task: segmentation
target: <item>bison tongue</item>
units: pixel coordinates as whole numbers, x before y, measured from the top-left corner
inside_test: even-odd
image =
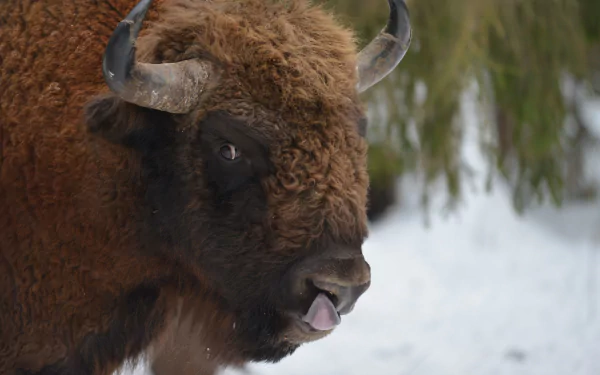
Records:
[[[323,331],[331,329],[340,324],[341,320],[339,315],[333,303],[322,292],[315,298],[306,315],[304,315],[302,319],[310,325],[314,329]]]

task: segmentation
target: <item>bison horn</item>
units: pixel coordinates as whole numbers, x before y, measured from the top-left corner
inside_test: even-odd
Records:
[[[151,4],[152,0],[141,0],[132,10],[123,21],[118,24],[109,41],[103,59],[103,76],[110,89],[125,101],[141,106],[172,113],[185,113],[199,105],[211,83],[215,83],[214,68],[209,62],[193,59],[179,62],[158,64],[140,63],[135,61],[136,41],[147,11]]]
[[[385,28],[359,53],[357,65],[358,75],[357,91],[363,92],[371,87],[387,76],[400,62],[407,52],[411,42],[412,36],[408,8],[403,0],[388,0],[390,11],[388,22]]]

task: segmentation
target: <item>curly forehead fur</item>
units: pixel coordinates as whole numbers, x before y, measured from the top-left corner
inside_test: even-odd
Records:
[[[141,60],[148,59],[154,62],[178,61],[183,59],[205,56],[213,58],[225,66],[229,77],[256,102],[270,109],[285,113],[305,112],[307,104],[311,110],[320,110],[322,105],[331,109],[357,102],[355,86],[356,80],[356,46],[353,33],[349,30],[342,28],[328,12],[303,0],[273,1],[250,0],[242,2],[227,0],[204,1],[186,0],[163,1],[159,8],[160,20],[152,25],[142,46]]]

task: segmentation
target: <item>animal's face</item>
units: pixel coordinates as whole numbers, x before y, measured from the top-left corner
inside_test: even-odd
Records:
[[[277,360],[290,353],[302,343],[325,336],[340,322],[340,315],[349,313],[370,284],[370,269],[360,250],[367,233],[366,216],[368,178],[366,167],[365,116],[358,98],[355,55],[350,34],[336,25],[322,11],[294,2],[285,6],[249,0],[244,9],[230,1],[196,2],[181,0],[165,11],[162,22],[149,31],[143,53],[150,62],[185,61],[187,67],[151,80],[155,83],[175,75],[179,81],[191,73],[197,85],[198,77],[218,76],[218,83],[203,83],[201,89],[211,93],[190,99],[189,86],[139,88],[148,72],[125,74],[118,67],[108,68],[107,76],[125,77],[133,86],[109,84],[117,94],[95,100],[86,108],[90,129],[119,144],[135,149],[141,156],[142,181],[146,191],[143,201],[147,246],[171,258],[196,275],[217,296],[221,311],[235,320],[238,350],[250,360]],[[185,99],[169,105],[168,101],[155,99],[163,93],[188,93]],[[108,65],[121,57],[107,52]],[[207,60],[194,67],[191,59],[202,57]],[[129,39],[114,38],[112,44],[118,46]],[[361,82],[374,82],[372,75]]]

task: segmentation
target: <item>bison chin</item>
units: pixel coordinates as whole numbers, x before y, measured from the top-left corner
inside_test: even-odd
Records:
[[[258,308],[253,310],[245,312],[238,316],[239,322],[239,329],[236,324],[237,334],[238,350],[245,360],[256,361],[265,361],[275,363],[294,353],[297,348],[303,344],[321,339],[330,334],[334,329],[320,330],[313,328],[302,320],[302,315],[286,312],[277,312]]]
[[[294,340],[297,330],[293,320],[280,313],[261,311],[261,309],[256,309],[253,311],[248,311],[242,314],[239,318],[240,326],[238,332],[238,349],[240,353],[245,360],[256,361],[265,361],[274,363],[292,354],[305,340]]]

